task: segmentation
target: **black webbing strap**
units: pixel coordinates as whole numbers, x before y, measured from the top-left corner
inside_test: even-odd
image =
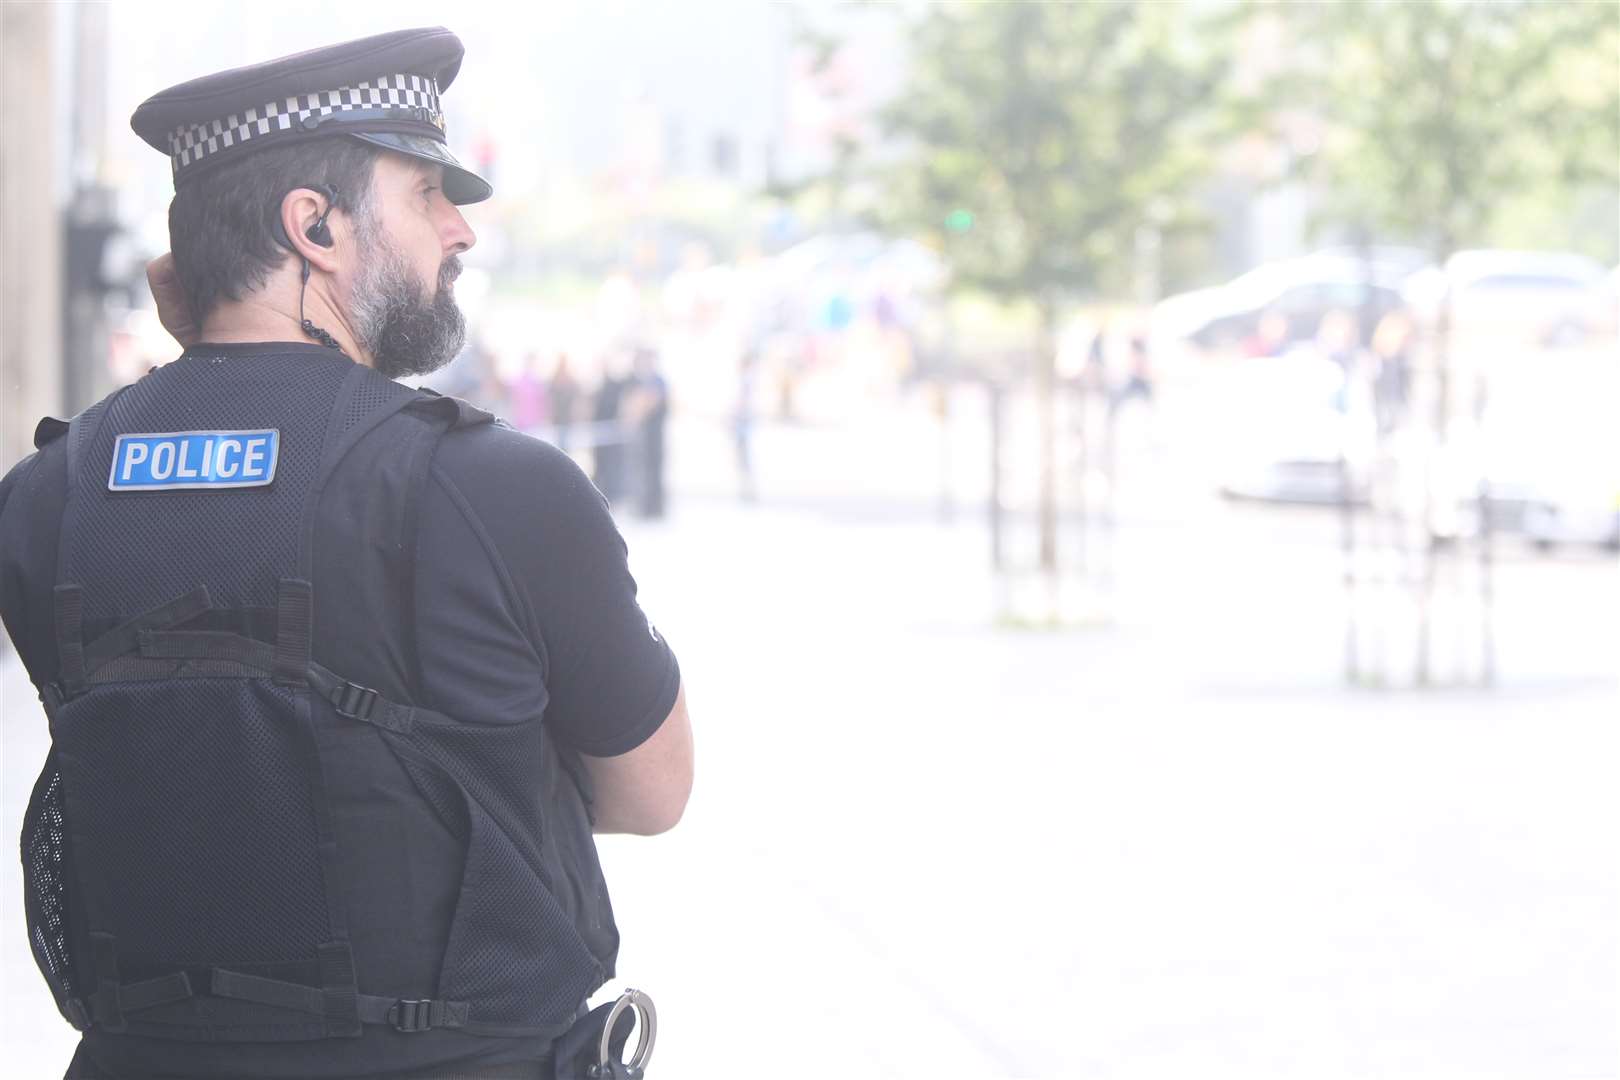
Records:
[[[85,650],[82,636],[83,594],[79,585],[63,584],[54,587],[54,617],[60,669],[59,680],[64,696],[72,697],[83,691],[86,677]]]
[[[232,633],[217,631],[159,631],[145,630],[138,633],[138,652],[143,657],[162,659],[201,659],[234,661],[269,673],[274,670],[276,659],[275,650],[270,644]]]
[[[88,935],[90,941],[97,988],[90,996],[91,1012],[96,1025],[114,1033],[127,1029],[122,1007],[115,940],[111,934],[92,931]]]
[[[395,732],[409,733],[419,718],[445,719],[441,714],[395,703],[384,697],[374,690],[346,680],[320,665],[311,663],[308,677],[310,686],[329,701],[340,715]]]
[[[469,1003],[431,999],[403,999],[356,993],[352,999],[355,1009],[349,1014],[351,1022],[391,1026],[402,1032],[422,1031],[437,1028],[458,1028],[466,1025],[470,1011]],[[210,992],[214,995],[332,1018],[329,1011],[330,999],[325,991],[318,987],[213,968],[211,972]]]
[[[210,971],[209,992],[216,996],[252,1002],[321,1016],[325,1016],[325,995],[321,988],[312,986],[215,968]]]
[[[198,588],[139,615],[101,635],[83,649],[83,660],[87,676],[109,660],[138,650],[140,632],[144,630],[164,630],[192,619],[208,610],[211,606],[207,587]]]
[[[323,1014],[326,1020],[328,1036],[355,1037],[361,1034],[361,1024],[356,1000],[358,996],[356,973],[351,950],[347,941],[321,943],[317,948],[322,980]]]
[[[277,596],[277,626],[273,675],[278,683],[300,685],[306,682],[311,656],[313,619],[313,604],[312,585],[307,581],[288,578],[279,580]]]
[[[93,1025],[111,1031],[120,1031],[126,1028],[125,1014],[131,1013],[191,998],[195,993],[188,974],[182,971],[133,983],[101,980],[96,990],[90,995],[88,1016],[78,999],[69,999],[69,1020],[77,1029],[82,1031]]]
[[[119,998],[121,1009],[126,1013],[170,1003],[192,997],[194,993],[189,977],[184,971],[132,983],[121,984],[119,988]]]

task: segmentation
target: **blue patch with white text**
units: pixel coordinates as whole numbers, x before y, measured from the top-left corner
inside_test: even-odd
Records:
[[[118,435],[107,488],[114,491],[236,488],[269,485],[274,478],[279,448],[279,429],[244,431],[204,431]]]

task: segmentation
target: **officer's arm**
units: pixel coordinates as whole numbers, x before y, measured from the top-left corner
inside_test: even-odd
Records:
[[[668,831],[680,820],[690,795],[693,778],[693,739],[682,687],[669,714],[653,734],[633,750],[614,757],[581,756],[595,788],[594,807],[596,833],[628,833],[652,835]]]

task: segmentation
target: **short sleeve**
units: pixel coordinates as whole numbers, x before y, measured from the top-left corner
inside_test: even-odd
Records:
[[[437,453],[421,526],[418,580],[423,581],[423,559],[489,560],[502,610],[478,636],[494,641],[503,622],[527,638],[528,650],[503,645],[502,673],[487,673],[499,682],[522,681],[525,657],[535,657],[545,724],[561,743],[592,756],[614,756],[632,750],[657,730],[676,702],[680,672],[672,650],[637,601],[637,586],[629,570],[627,545],[611,518],[606,501],[570,457],[548,444],[505,427],[486,425],[446,435]],[[466,619],[468,588],[428,601],[447,620]],[[434,647],[460,647],[446,638]],[[527,697],[514,687],[504,697]],[[464,565],[449,577],[465,578]]]

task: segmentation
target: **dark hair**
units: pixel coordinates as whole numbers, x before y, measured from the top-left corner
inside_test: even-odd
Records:
[[[222,299],[238,300],[259,287],[292,254],[278,241],[280,208],[285,195],[296,188],[324,184],[336,191],[335,207],[358,219],[368,213],[374,164],[383,151],[356,138],[319,138],[292,146],[262,150],[193,180],[176,193],[169,210],[170,242],[178,276],[194,319],[199,325]]]

